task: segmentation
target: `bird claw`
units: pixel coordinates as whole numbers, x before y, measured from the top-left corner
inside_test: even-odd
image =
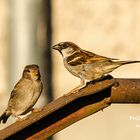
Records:
[[[18,119],[15,121],[20,122],[18,121],[23,121],[29,118],[28,116],[22,118],[20,117],[15,117]]]
[[[82,89],[74,89],[69,92],[69,93],[63,95],[66,96],[71,96],[69,95],[77,93]]]

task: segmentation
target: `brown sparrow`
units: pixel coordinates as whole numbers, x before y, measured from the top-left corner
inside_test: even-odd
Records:
[[[41,92],[42,92],[43,86],[40,78],[41,78],[39,70],[39,67],[37,65],[31,64],[33,65],[27,65],[24,69],[22,76],[22,77],[19,81],[15,86],[12,92],[9,100],[7,109],[5,111],[0,118],[0,122],[6,123],[7,120],[10,115],[11,115],[19,119],[20,119],[19,115],[24,115],[30,111],[31,111],[33,107],[37,101],[40,96]]]
[[[54,45],[52,48],[59,51],[63,58],[64,65],[69,72],[75,76],[80,78],[81,80],[81,84],[77,87],[74,90],[74,91],[82,88],[86,86],[87,82],[100,80],[106,76],[106,75],[122,65],[131,63],[135,63],[140,62],[140,61],[116,61],[119,59],[115,59],[102,56],[96,54],[82,49],[75,44],[71,42],[61,42],[61,43]]]

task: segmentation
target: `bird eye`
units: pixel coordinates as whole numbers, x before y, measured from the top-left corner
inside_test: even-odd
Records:
[[[30,72],[29,68],[27,71],[28,72]]]

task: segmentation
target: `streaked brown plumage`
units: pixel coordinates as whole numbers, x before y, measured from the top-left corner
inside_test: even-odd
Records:
[[[24,69],[22,76],[22,77],[19,81],[15,86],[12,92],[9,100],[7,109],[5,111],[0,118],[0,122],[6,123],[7,120],[10,115],[15,116],[13,117],[19,118],[20,115],[23,115],[27,113],[32,110],[32,108],[35,104],[40,96],[41,93],[43,88],[42,83],[40,78],[41,78],[38,65],[33,64],[31,65],[27,65]]]
[[[135,63],[140,62],[140,61],[118,61],[118,59],[110,58],[102,56],[96,54],[82,49],[75,44],[71,42],[62,42],[53,46],[52,48],[59,51],[61,54],[63,58],[64,65],[69,72],[75,76],[80,78],[81,80],[81,84],[73,90],[77,90],[80,89],[85,86],[87,82],[100,80],[106,76],[106,75],[122,65],[131,63]]]

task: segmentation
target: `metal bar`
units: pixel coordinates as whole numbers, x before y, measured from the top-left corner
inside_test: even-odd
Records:
[[[90,84],[85,88],[81,90],[77,93],[73,93],[63,96],[56,100],[50,103],[46,106],[43,109],[43,111],[36,113],[32,113],[27,120],[21,122],[17,122],[0,131],[0,138],[3,139],[7,138],[8,139],[26,139],[30,140],[41,139],[39,140],[44,139],[54,134],[77,121],[107,107],[111,103],[140,103],[140,79],[106,79],[104,80],[96,83]],[[115,85],[113,84],[116,83]]]
[[[117,80],[116,86],[114,86],[112,87],[111,96],[111,103],[140,103],[140,79],[117,79],[116,82]]]

